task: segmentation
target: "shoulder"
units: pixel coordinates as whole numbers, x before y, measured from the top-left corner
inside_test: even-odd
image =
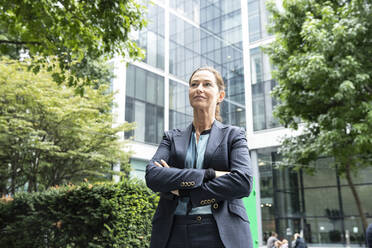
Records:
[[[224,124],[216,120],[216,126],[222,129],[228,129],[226,130],[230,133],[240,134],[241,133],[245,133],[245,129],[244,128],[232,125]]]
[[[236,126],[231,125],[223,124],[219,122],[215,124],[218,124],[220,128],[226,130],[224,133],[228,138],[228,140],[233,140],[237,139],[246,138],[246,133],[244,128]]]
[[[176,135],[182,131],[179,129],[170,129],[172,130],[168,130],[163,133],[168,136],[172,136]]]
[[[186,132],[187,132],[187,129],[191,127],[187,127],[182,129],[177,128],[171,129],[164,132],[164,135],[168,137],[168,138],[172,138],[172,137],[181,135]]]

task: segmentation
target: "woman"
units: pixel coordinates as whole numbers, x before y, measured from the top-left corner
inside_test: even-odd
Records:
[[[252,171],[244,129],[225,125],[215,119],[220,119],[219,112],[221,103],[225,96],[223,79],[217,71],[210,67],[202,67],[193,72],[189,81],[189,100],[193,110],[193,122],[184,130],[175,129],[165,133],[156,153],[146,168],[146,182],[149,188],[156,192],[161,192],[160,200],[153,221],[151,248],[168,248],[189,247],[218,248],[222,247],[231,248],[245,248],[252,247],[251,235],[247,215],[241,198],[249,195],[252,188]]]

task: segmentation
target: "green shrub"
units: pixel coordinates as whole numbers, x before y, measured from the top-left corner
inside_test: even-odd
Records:
[[[45,247],[143,247],[148,247],[151,233],[151,221],[158,199],[143,183],[138,181],[129,180],[116,184],[90,184],[86,183],[80,186],[73,185],[57,188],[53,188],[40,193],[18,193],[13,200],[0,201],[0,247],[34,248]]]

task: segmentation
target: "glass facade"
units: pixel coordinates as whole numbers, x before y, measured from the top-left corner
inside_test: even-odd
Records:
[[[272,79],[271,72],[272,68],[268,56],[261,51],[259,41],[267,37],[266,26],[268,22],[268,17],[269,15],[265,7],[265,0],[248,0],[248,15],[249,37],[249,42],[254,44],[250,51],[250,60],[252,96],[253,125],[254,131],[264,130],[280,126],[278,121],[273,116],[273,109],[277,103],[275,99],[271,97],[271,92],[277,83]]]
[[[268,22],[268,17],[269,15],[265,7],[265,0],[248,0],[248,15],[249,37],[249,41],[251,42],[255,42],[267,37],[266,26]]]
[[[189,103],[188,90],[188,85],[187,85],[170,80],[169,89],[169,129],[179,128],[180,129],[185,128],[192,122],[193,118],[193,113]]]
[[[279,126],[278,120],[273,117],[273,110],[277,102],[271,95],[271,91],[276,85],[276,81],[272,79],[271,74],[271,67],[268,56],[262,52],[260,48],[258,47],[250,50],[251,80],[252,95],[253,119],[253,123],[254,131],[258,131],[260,130],[274,128]]]
[[[131,158],[129,162],[130,162],[132,169],[130,173],[130,177],[145,180],[145,168],[148,162],[147,160],[146,160]]]
[[[193,0],[194,5],[191,7],[189,2],[183,1],[171,1],[171,7],[177,12],[189,19],[187,21],[178,17],[174,14],[170,14],[170,35],[169,39],[170,45],[170,51],[169,72],[181,80],[187,83],[192,72],[200,66],[212,66],[220,72],[224,80],[226,87],[226,97],[221,106],[221,115],[225,123],[241,126],[245,128],[245,103],[243,67],[243,58],[241,28],[241,18],[240,1],[236,0],[230,1],[197,1]],[[173,123],[182,123],[182,120],[174,120],[178,116],[170,118],[170,124],[173,128]]]
[[[164,81],[163,77],[130,64],[128,65],[126,77],[126,91],[125,114],[125,121],[130,122],[136,122],[136,129],[125,133],[125,138],[133,137],[136,141],[149,143],[150,144],[158,144],[162,137],[164,130]]]
[[[337,176],[337,170],[331,165],[332,160],[327,158],[321,159],[314,163],[315,171],[311,174],[304,173],[302,170],[296,171],[290,166],[286,166],[281,163],[280,157],[276,152],[276,148],[256,149],[260,174],[262,224],[263,228],[263,239],[266,241],[271,231],[276,231],[283,238],[289,238],[288,232],[292,233],[303,231],[305,239],[308,243],[335,244],[345,244],[345,233],[349,233],[351,243],[356,244],[362,243],[364,239],[364,235],[362,226],[355,202],[348,185],[343,183],[343,179]],[[359,175],[372,175],[372,168],[366,168],[357,175],[354,176],[354,181],[367,217],[372,218],[372,204],[370,200],[370,192],[372,192],[372,178],[365,176],[363,181]]]
[[[147,8],[147,12],[146,17],[148,21],[147,27],[138,32],[137,36],[137,43],[140,47],[144,49],[145,53],[145,57],[144,62],[154,67],[164,70],[165,63],[164,58],[164,54],[165,46],[164,48],[165,30],[164,31],[165,18],[164,9],[154,4],[149,4],[148,1],[145,5]]]
[[[159,136],[160,125],[164,123],[161,113],[164,109],[162,104],[151,99],[156,95],[150,93],[156,88],[157,97],[165,91],[164,83],[169,80],[169,113],[163,113],[169,115],[169,128],[182,128],[188,125],[192,119],[192,110],[188,102],[188,79],[192,72],[200,66],[212,66],[220,72],[226,85],[226,95],[225,100],[221,105],[221,114],[223,122],[243,127],[246,125],[245,112],[245,98],[244,75],[241,27],[241,17],[240,0],[221,0],[217,1],[192,0],[192,4],[188,1],[181,0],[169,1],[169,37],[165,37],[165,12],[164,7],[153,4],[147,4],[149,24],[145,29],[137,33],[137,42],[146,52],[146,57],[143,62],[150,66],[151,70],[140,67],[129,66],[127,70],[127,78],[130,82],[126,86],[126,105],[125,120],[129,122],[135,121],[138,125],[135,131],[127,133],[126,137],[133,136],[136,141],[156,144]],[[179,79],[175,81],[156,76],[157,69],[165,70],[165,45],[167,38],[169,42],[169,73]],[[147,123],[148,116],[162,120],[155,125],[143,126],[138,123]],[[138,114],[138,109],[145,109]]]

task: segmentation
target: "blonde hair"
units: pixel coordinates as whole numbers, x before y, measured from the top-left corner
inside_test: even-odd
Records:
[[[219,92],[224,91],[225,89],[225,85],[222,77],[220,73],[212,67],[206,66],[205,67],[201,67],[195,70],[191,75],[189,79],[189,85],[191,82],[192,78],[195,74],[196,73],[200,71],[208,71],[212,73],[215,77]],[[216,106],[215,115],[215,119],[219,121],[222,121],[222,118],[220,114],[220,103],[218,102]]]

